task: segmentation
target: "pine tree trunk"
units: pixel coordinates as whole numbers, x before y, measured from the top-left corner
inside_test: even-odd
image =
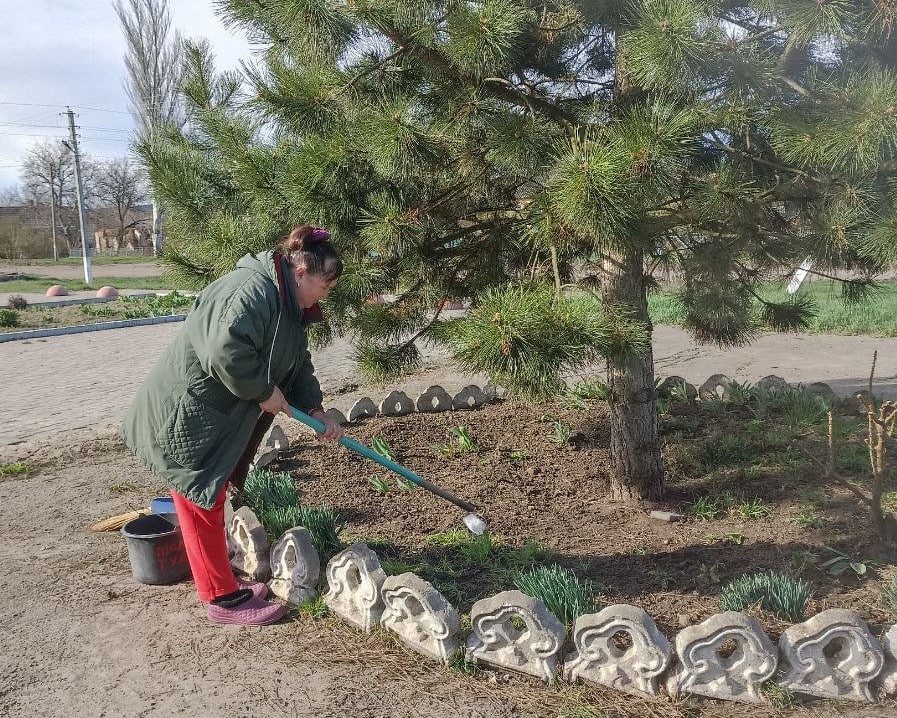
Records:
[[[653,354],[649,343],[646,355],[630,357],[621,364],[614,365],[609,362],[607,371],[610,399],[611,429],[610,436],[612,468],[611,485],[611,499],[632,502],[642,499],[660,499],[664,492],[664,476],[658,436],[658,423],[654,387]],[[614,305],[634,318],[643,321],[650,331],[644,282],[643,255],[641,251],[626,250],[618,253],[606,253],[604,261],[602,287],[603,300],[606,305]]]

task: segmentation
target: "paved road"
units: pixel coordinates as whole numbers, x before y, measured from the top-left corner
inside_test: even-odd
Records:
[[[90,434],[117,425],[137,387],[180,325],[164,324],[0,344],[0,448],[27,442],[67,438],[69,434]],[[686,333],[674,327],[657,327],[654,338],[656,371],[659,376],[678,374],[698,385],[711,374],[721,372],[737,380],[754,382],[768,374],[776,374],[793,383],[827,381],[838,394],[845,396],[866,385],[873,352],[879,350],[877,392],[897,396],[897,339],[819,335],[762,335],[751,346],[727,350],[696,346]],[[344,340],[315,355],[316,368],[330,405],[345,411],[365,392],[378,400],[386,390],[352,385],[360,383]],[[443,351],[424,349],[424,371],[400,383],[411,395],[437,382],[454,391],[473,381],[484,382],[484,377],[459,374],[451,368]]]

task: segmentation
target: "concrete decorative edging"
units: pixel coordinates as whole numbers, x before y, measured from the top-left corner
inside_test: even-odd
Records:
[[[469,630],[464,631],[458,611],[433,586],[412,572],[386,577],[375,552],[359,541],[333,557],[326,567],[328,591],[322,599],[334,615],[369,634],[378,623],[418,654],[447,666],[466,644],[466,660],[532,676],[550,685],[558,678],[608,687],[638,696],[660,696],[662,686],[674,701],[689,693],[717,699],[746,703],[764,703],[763,682],[772,681],[793,693],[874,704],[874,693],[897,694],[896,624],[878,641],[861,618],[849,610],[829,609],[787,629],[776,644],[768,637],[755,617],[732,611],[716,614],[698,624],[685,627],[670,642],[641,608],[624,604],[611,605],[598,612],[578,617],[568,636],[564,626],[541,601],[514,589],[476,601],[471,610]],[[318,557],[303,528],[290,529],[276,545],[300,536],[305,539],[293,565],[287,568],[279,551],[271,552],[272,569],[287,589],[299,585],[308,591],[311,578],[317,574]],[[294,603],[304,595],[313,597],[314,591],[277,594]],[[574,649],[564,655],[563,648],[572,642]]]
[[[74,326],[0,333],[0,343],[15,341],[73,334],[106,330],[111,329],[150,325],[182,321],[186,319],[186,314],[173,315],[104,322]]]

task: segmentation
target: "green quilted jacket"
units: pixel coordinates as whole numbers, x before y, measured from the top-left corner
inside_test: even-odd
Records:
[[[207,286],[200,294],[182,326],[137,393],[124,418],[121,433],[128,446],[166,485],[203,508],[210,509],[244,450],[261,413],[259,403],[269,398],[276,385],[292,405],[307,412],[321,405],[322,395],[307,348],[307,313],[298,308],[287,264],[280,258],[284,280],[279,282],[273,252],[243,256],[236,269]]]

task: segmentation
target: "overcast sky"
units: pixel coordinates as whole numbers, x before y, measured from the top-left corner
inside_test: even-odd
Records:
[[[68,136],[67,118],[61,114],[68,104],[76,113],[82,151],[98,159],[121,157],[128,153],[133,127],[123,83],[125,76],[123,38],[111,0],[0,0],[0,191],[18,183],[22,160],[29,146],[44,137],[59,138]],[[220,70],[236,67],[240,59],[251,59],[251,50],[244,36],[225,28],[214,12],[212,0],[169,0],[173,25],[189,38],[208,38],[216,56],[216,65]]]

